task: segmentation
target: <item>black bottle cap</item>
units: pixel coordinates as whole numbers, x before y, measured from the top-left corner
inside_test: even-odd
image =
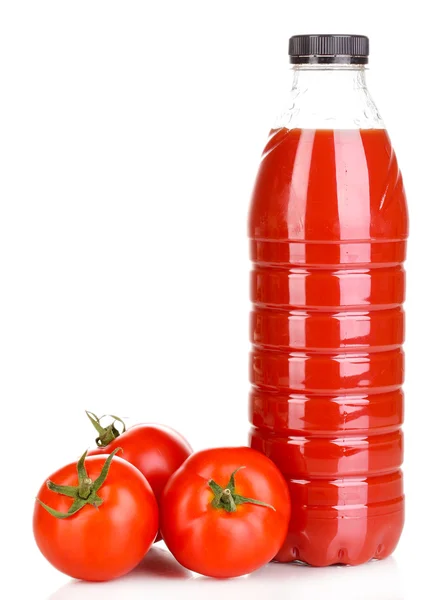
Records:
[[[367,64],[369,52],[369,40],[366,36],[360,35],[343,35],[331,34],[329,35],[296,35],[291,37],[289,41],[289,50],[290,62],[293,64]]]

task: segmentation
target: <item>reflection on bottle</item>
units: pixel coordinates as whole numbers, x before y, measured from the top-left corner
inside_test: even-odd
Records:
[[[325,598],[332,600],[362,600],[403,600],[403,593],[396,560],[392,557],[382,560],[376,560],[359,566],[351,567],[343,565],[317,568],[297,563],[282,564],[272,563],[252,575],[250,579],[263,581],[263,587],[269,589],[270,594],[274,585],[279,590],[294,590],[297,597],[307,600],[317,600]],[[265,594],[257,597],[266,599],[269,595]]]

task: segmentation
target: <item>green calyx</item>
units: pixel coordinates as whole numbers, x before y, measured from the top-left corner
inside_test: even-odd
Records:
[[[208,484],[214,494],[214,497],[211,503],[215,509],[222,509],[227,512],[232,513],[237,511],[237,506],[247,503],[262,506],[276,511],[274,507],[259,500],[242,496],[242,495],[237,494],[235,487],[235,476],[238,471],[246,467],[241,466],[233,472],[228,483],[225,487],[221,487],[212,479],[208,481]]]
[[[105,415],[100,417],[89,411],[85,411],[90,421],[95,428],[98,434],[98,436],[95,441],[97,446],[102,448],[108,445],[120,435],[126,431],[126,427],[124,421],[120,418],[114,415]],[[101,425],[100,421],[107,416],[113,419],[112,423],[104,427]],[[116,423],[120,423],[122,426],[122,431],[117,430]]]
[[[85,505],[89,504],[97,508],[104,502],[98,495],[97,492],[106,480],[112,460],[115,455],[122,448],[117,448],[107,457],[100,474],[96,480],[94,481],[89,478],[85,467],[85,460],[87,451],[82,455],[77,464],[78,486],[65,486],[56,484],[49,480],[47,482],[48,489],[56,493],[73,498],[73,503],[65,514],[50,507],[37,498],[37,500],[44,509],[51,515],[59,519],[65,519],[80,511]]]

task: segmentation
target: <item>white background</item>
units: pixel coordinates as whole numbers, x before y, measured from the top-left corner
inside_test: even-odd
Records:
[[[444,598],[445,581],[436,565],[444,551],[446,531],[444,503],[445,359],[445,205],[444,33],[437,2],[285,1],[125,1],[3,0],[0,5],[0,367],[2,448],[0,572],[6,596],[59,600],[98,598],[221,598],[367,598],[393,600],[416,598],[431,583],[429,598]],[[370,86],[394,142],[407,189],[411,221],[407,293],[406,460],[407,526],[393,559],[356,568],[313,569],[291,565],[270,565],[251,577],[223,582],[190,577],[161,548],[148,555],[151,568],[103,587],[71,582],[47,564],[34,545],[31,528],[33,498],[42,481],[54,470],[77,457],[93,440],[83,409],[170,424],[180,430],[196,448],[247,443],[248,272],[247,209],[260,154],[270,126],[289,89],[287,41],[295,33],[361,33],[371,36]]]

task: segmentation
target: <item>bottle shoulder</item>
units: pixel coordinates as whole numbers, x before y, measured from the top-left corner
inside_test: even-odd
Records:
[[[404,239],[407,235],[407,207],[403,183],[397,160],[388,135],[385,129],[280,129],[272,130],[263,154],[252,197],[250,216],[250,237],[299,240],[329,241],[382,238],[387,239]]]

